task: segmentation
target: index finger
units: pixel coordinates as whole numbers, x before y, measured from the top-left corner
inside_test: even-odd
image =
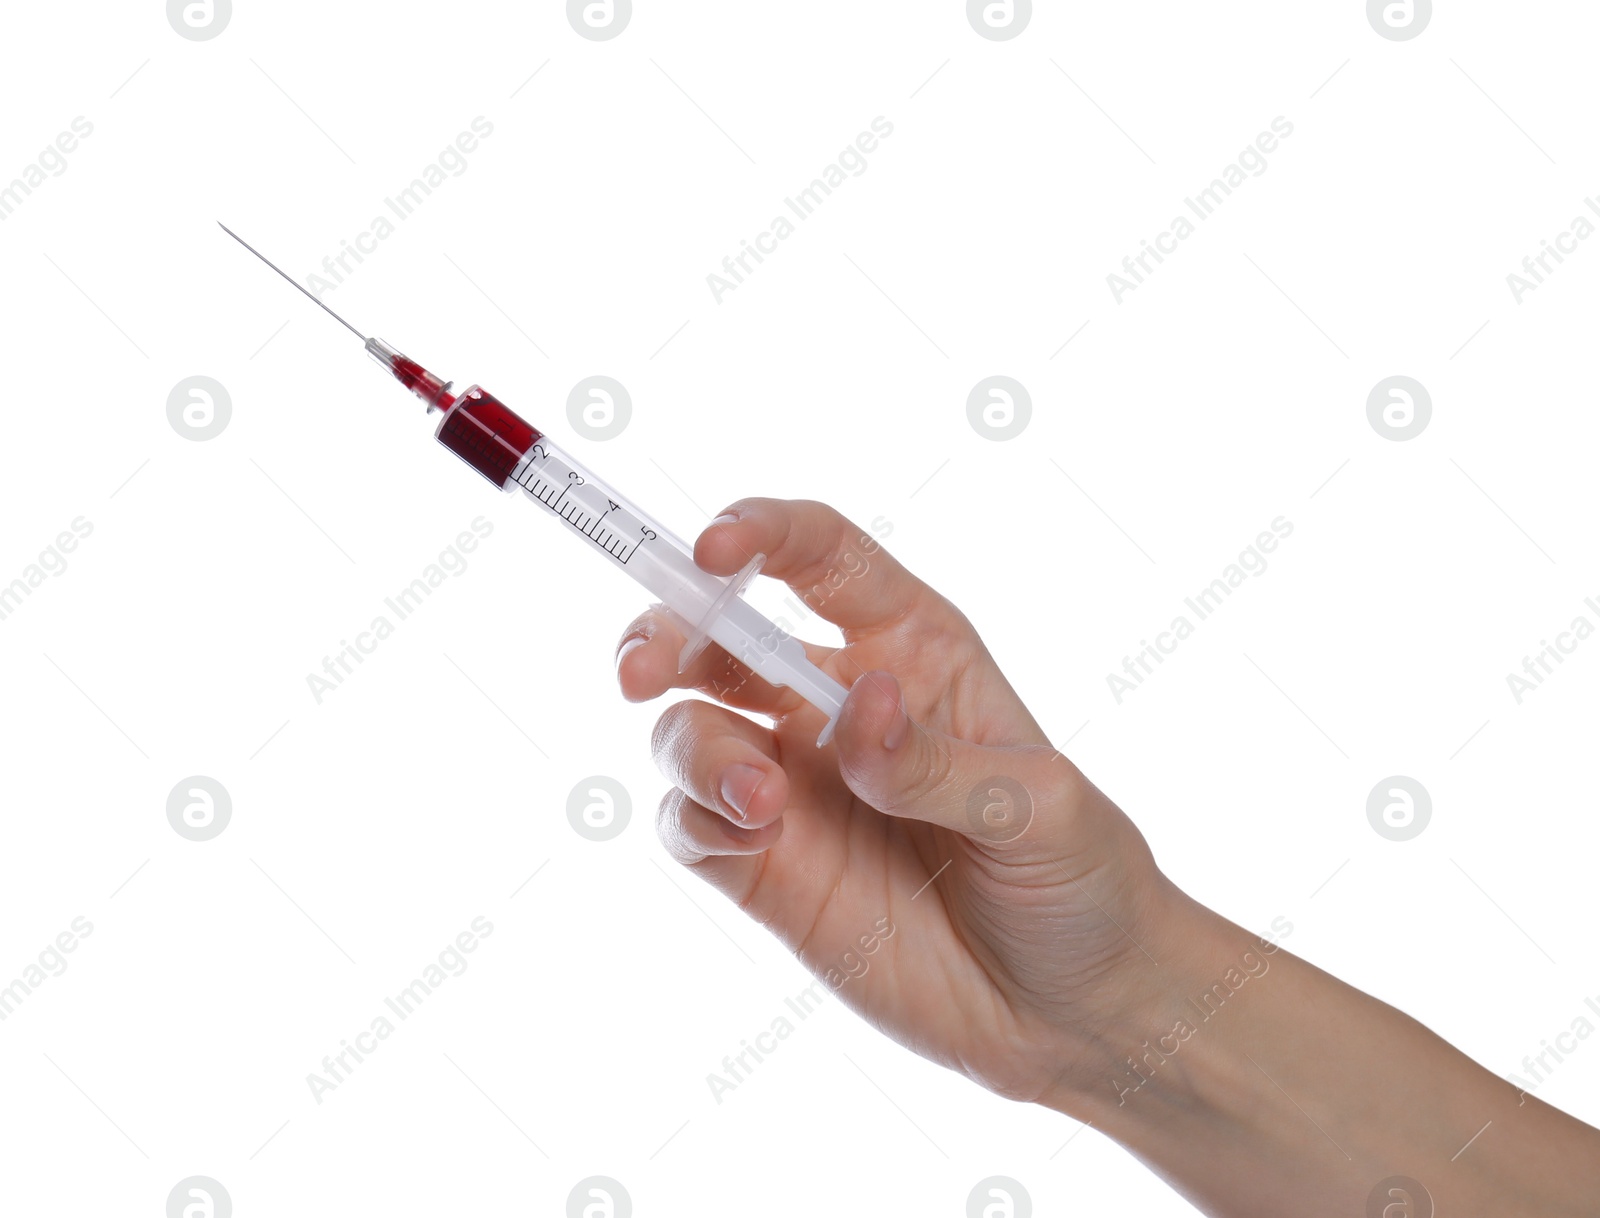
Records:
[[[814,501],[749,498],[735,502],[707,526],[694,545],[695,564],[713,574],[728,575],[737,572],[759,551],[767,556],[760,573],[782,580],[819,616],[841,627],[846,634],[878,630],[914,615],[924,624],[945,627],[967,624],[953,606],[884,550],[876,536],[849,521],[831,506]]]

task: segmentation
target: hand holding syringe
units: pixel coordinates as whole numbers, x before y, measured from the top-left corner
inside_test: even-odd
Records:
[[[1135,825],[1049,741],[965,616],[886,554],[839,585],[820,611],[844,633],[844,648],[811,653],[838,671],[862,671],[849,694],[813,667],[793,642],[735,599],[755,552],[770,554],[770,572],[801,592],[860,532],[825,504],[746,499],[706,529],[695,547],[707,569],[741,573],[731,580],[704,574],[682,545],[479,389],[459,395],[379,340],[364,340],[375,359],[444,416],[438,438],[501,488],[518,484],[675,609],[644,613],[623,635],[616,671],[625,696],[639,702],[685,686],[717,696],[669,706],[652,737],[656,760],[673,785],[657,814],[667,851],[769,930],[820,979],[796,997],[809,1008],[821,984],[901,1043],[1010,1098],[1039,1102],[1083,1123],[1120,1142],[1211,1215],[1276,1212],[1339,1215],[1429,1189],[1399,1176],[1369,1184],[1396,1164],[1427,1163],[1438,1211],[1591,1215],[1600,1189],[1600,1133],[1475,1064],[1418,1023],[1208,910],[1163,875]],[[783,1031],[729,1056],[708,1079],[718,1102],[783,1041]],[[830,751],[813,750],[797,692],[822,709],[838,732]],[[698,643],[691,619],[749,664],[713,653],[684,665]],[[1185,783],[1183,797],[1205,810],[1205,786]],[[770,729],[729,708],[771,716]],[[746,680],[752,671],[789,690]],[[1372,1101],[1404,1093],[1405,1105]]]
[[[771,684],[789,687],[828,717],[817,743],[829,740],[848,691],[807,659],[803,645],[741,599],[743,588],[759,570],[765,556],[756,553],[732,578],[711,575],[694,564],[692,549],[478,385],[453,395],[449,385],[381,339],[365,337],[224,225],[223,229],[363,340],[368,354],[429,407],[443,412],[435,437],[497,487],[508,492],[519,487],[583,538],[606,560],[649,590],[671,611],[687,639],[679,658],[680,669],[688,667],[708,642],[715,642]]]

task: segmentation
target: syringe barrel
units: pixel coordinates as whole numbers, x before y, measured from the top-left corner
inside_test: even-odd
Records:
[[[695,564],[691,548],[481,387],[471,386],[448,408],[437,430],[437,438],[492,483],[507,491],[519,488],[591,544],[615,566],[654,595],[688,625],[705,633],[773,684],[790,686],[827,715],[829,722],[818,744],[826,741],[848,691],[809,662],[800,643],[736,596],[722,597],[731,580],[705,572]]]
[[[508,490],[512,473],[528,449],[541,438],[541,433],[480,386],[473,385],[448,406],[436,432],[436,438],[497,487]]]
[[[691,547],[605,484],[599,477],[479,385],[464,391],[440,421],[435,437],[496,486],[508,491],[519,488],[592,543],[608,559],[674,609],[694,621],[710,605],[727,581],[701,571],[693,562]]]

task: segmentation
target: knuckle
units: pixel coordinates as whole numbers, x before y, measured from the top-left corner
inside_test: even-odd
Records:
[[[715,706],[699,700],[687,700],[675,704],[661,715],[652,734],[652,754],[659,771],[676,786],[693,787],[696,773],[705,767],[703,761],[697,766],[697,760],[705,757],[721,733]]]
[[[681,812],[686,798],[681,790],[672,786],[663,795],[658,804],[656,821],[658,832],[664,834],[681,823]]]
[[[751,512],[759,510],[775,501],[768,498],[753,496],[743,496],[733,501],[723,510],[724,514],[732,514],[743,516]]]
[[[694,709],[701,704],[693,701],[680,701],[669,706],[657,719],[652,731],[650,748],[652,755],[659,764],[683,747],[683,738],[691,732]]]
[[[678,863],[687,866],[693,865],[704,857],[691,840],[684,818],[684,811],[687,806],[687,798],[682,791],[674,787],[669,789],[660,800],[656,821],[656,830],[658,839],[669,855]]]
[[[953,602],[941,594],[933,593],[933,600],[943,617],[947,628],[954,640],[966,644],[980,641],[980,634],[970,618]]]
[[[791,501],[791,505],[797,512],[813,516],[819,521],[825,524],[830,525],[843,521],[843,516],[830,504],[812,499],[800,499]]]

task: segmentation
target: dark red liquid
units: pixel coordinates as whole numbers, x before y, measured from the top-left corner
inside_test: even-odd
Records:
[[[541,437],[541,433],[486,391],[474,386],[466,392],[449,411],[438,430],[437,439],[498,487],[504,487],[521,458]]]
[[[446,385],[437,376],[403,355],[395,354],[391,364],[392,375],[432,408],[447,409],[452,398]]]

